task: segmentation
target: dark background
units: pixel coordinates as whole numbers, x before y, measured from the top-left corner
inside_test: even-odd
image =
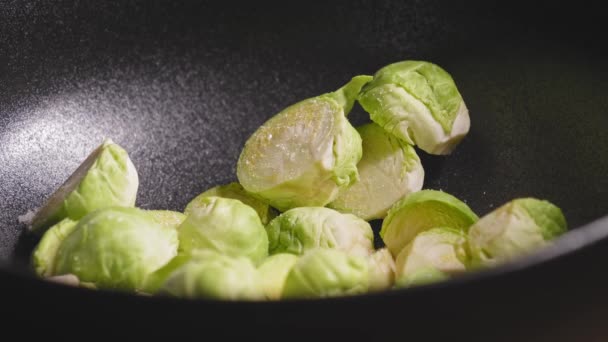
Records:
[[[425,188],[442,189],[464,199],[480,216],[516,196],[544,197],[562,207],[572,229],[589,223],[608,213],[607,109],[608,73],[606,62],[605,16],[599,5],[587,0],[567,3],[508,1],[355,1],[324,2],[148,1],[0,1],[0,259],[6,264],[0,274],[1,299],[16,320],[30,320],[32,310],[46,312],[46,321],[34,321],[50,333],[63,331],[58,321],[68,316],[80,327],[118,336],[119,327],[143,334],[187,335],[201,327],[239,335],[274,328],[277,335],[315,335],[330,328],[347,336],[403,336],[400,330],[408,329],[412,337],[460,336],[512,340],[590,340],[607,335],[599,320],[606,315],[605,239],[589,242],[605,235],[608,225],[601,222],[558,245],[555,256],[569,248],[576,251],[544,262],[515,265],[484,276],[436,286],[354,299],[265,304],[182,302],[76,290],[44,284],[23,274],[36,239],[25,234],[15,217],[40,204],[106,136],[127,149],[140,175],[139,207],[181,210],[189,200],[208,187],[234,180],[234,168],[244,140],[265,120],[290,103],[336,89],[357,74],[371,74],[384,65],[406,59],[423,59],[435,62],[452,74],[471,112],[472,131],[452,156],[440,157],[420,153],[426,171]],[[367,116],[357,107],[350,116],[354,123],[363,123]]]

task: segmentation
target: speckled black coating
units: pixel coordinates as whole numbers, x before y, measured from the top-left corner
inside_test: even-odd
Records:
[[[0,259],[6,263],[0,273],[1,307],[11,307],[13,318],[25,320],[33,307],[55,308],[41,324],[50,332],[59,330],[50,317],[86,312],[87,319],[75,317],[80,327],[101,331],[94,318],[120,329],[133,329],[158,336],[195,333],[199,323],[209,329],[223,329],[229,320],[234,325],[223,334],[271,333],[317,336],[324,329],[335,329],[344,336],[457,336],[490,340],[572,340],[608,336],[600,320],[608,309],[606,297],[598,296],[608,283],[608,222],[598,221],[543,256],[485,274],[436,286],[352,299],[266,304],[187,302],[76,290],[50,285],[23,274],[36,239],[25,234],[16,217],[41,203],[106,136],[127,149],[141,177],[137,204],[143,208],[182,210],[188,201],[208,187],[235,180],[235,164],[245,139],[263,122],[284,107],[302,99],[336,89],[356,74],[370,74],[385,64],[406,59],[423,59],[435,62],[452,74],[470,110],[472,129],[453,154],[443,158],[420,153],[426,172],[425,188],[441,189],[464,199],[480,216],[514,197],[533,196],[549,199],[562,208],[572,228],[591,223],[608,213],[608,68],[599,12],[595,7],[543,4],[533,8],[525,2],[353,1],[316,2],[148,1],[0,1]],[[360,106],[349,116],[355,125],[368,121]],[[110,324],[102,312],[114,311]],[[180,320],[180,332],[169,329]]]

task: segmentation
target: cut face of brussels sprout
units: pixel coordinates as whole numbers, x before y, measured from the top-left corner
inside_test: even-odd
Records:
[[[90,282],[101,288],[111,288],[125,290],[132,290],[141,288],[147,276],[165,264],[176,255],[178,244],[177,230],[171,229],[166,229],[156,222],[145,211],[134,208],[116,207],[109,207],[92,212],[79,221],[75,228],[64,240],[57,251],[54,275],[72,274],[76,276],[83,282]]]
[[[367,292],[369,284],[369,267],[367,259],[363,257],[348,255],[338,250],[318,248],[309,251],[299,258],[289,273],[284,286],[282,298],[311,298],[328,297],[359,294]]]
[[[358,100],[364,109],[370,114],[370,118],[384,129],[410,144],[415,144],[425,151],[432,154],[449,154],[468,132],[470,127],[470,120],[468,110],[452,78],[445,70],[434,64],[422,61],[404,61],[388,65],[381,69],[374,75],[374,79],[363,88]]]
[[[256,210],[263,224],[265,225],[278,214],[276,210],[267,204],[249,194],[239,183],[234,182],[226,185],[218,186],[212,188],[195,197],[185,208],[184,213],[187,215],[195,208],[199,206],[202,198],[212,196],[235,199],[240,201]]]
[[[106,139],[103,144],[93,151],[69,178],[52,194],[43,207],[38,210],[32,221],[30,230],[41,235],[50,226],[66,218],[78,220],[94,210],[110,206],[117,206],[134,207],[139,182],[137,172],[126,151],[109,139]]]
[[[453,196],[441,191],[429,190],[424,190],[410,194],[396,203],[390,210],[383,222],[380,234],[383,240],[393,255],[397,256],[404,247],[413,240],[418,233],[436,227],[449,227],[454,229],[466,231],[470,226],[478,220],[477,215],[464,203]]]
[[[42,238],[35,249],[32,256],[32,263],[35,271],[39,276],[46,277],[51,277],[54,273],[54,267],[56,254],[61,244],[68,235],[73,231],[77,224],[77,222],[67,218],[56,224],[46,231]]]
[[[151,215],[154,220],[162,226],[167,228],[176,229],[182,224],[186,217],[186,215],[182,213],[174,211],[166,210],[148,210],[147,213]]]
[[[198,205],[192,209],[186,219],[178,229],[180,244],[180,251],[187,253],[199,249],[211,250],[231,256],[238,256],[249,257],[256,265],[268,255],[268,237],[256,211],[249,206],[237,200],[212,196],[201,198]]]
[[[249,192],[263,199],[282,212],[294,207],[311,206],[324,206],[334,200],[340,188],[346,187],[358,180],[357,164],[361,157],[361,137],[348,121],[345,115],[350,109],[360,88],[372,78],[369,76],[357,76],[336,92],[325,94],[299,102],[286,108],[262,125],[246,142],[237,164],[237,177],[244,188]]]
[[[272,220],[266,228],[268,234],[270,254],[285,253],[300,255],[308,250],[319,247],[339,249],[351,255],[367,256],[373,252],[373,232],[369,223],[351,214],[343,214],[329,208],[317,207],[301,207],[289,210]]]
[[[258,284],[257,270],[250,259],[242,257],[232,257],[211,251],[204,251],[205,255],[193,258],[173,271],[161,288],[158,293],[185,298],[199,298],[229,300],[259,300],[265,298]]]
[[[396,260],[396,276],[401,282],[414,284],[418,283],[423,279],[428,279],[429,269],[434,269],[446,276],[453,274],[461,273],[465,271],[468,263],[468,258],[466,250],[466,235],[461,231],[448,228],[435,228],[419,233],[399,254]]]
[[[393,286],[395,277],[395,263],[391,254],[387,248],[383,248],[378,250],[371,255],[368,260],[369,264],[369,291],[378,291],[388,289]]]
[[[362,158],[357,165],[360,180],[349,187],[341,190],[338,196],[329,206],[341,212],[351,213],[367,220],[384,218],[387,212],[394,203],[408,194],[421,190],[424,178],[424,171],[419,158],[412,146],[393,136],[374,123],[370,123],[357,128],[362,139],[363,153]]]
[[[469,240],[469,246],[475,265],[491,265],[510,260],[545,246],[551,240],[565,232],[568,227],[565,218],[559,208],[547,201],[531,198],[521,198],[509,202],[500,207],[483,217],[470,228],[468,236]]]
[[[298,259],[296,255],[284,253],[276,254],[269,257],[262,263],[258,269],[260,286],[266,298],[270,300],[276,300],[280,299],[287,276],[291,269],[295,264]]]

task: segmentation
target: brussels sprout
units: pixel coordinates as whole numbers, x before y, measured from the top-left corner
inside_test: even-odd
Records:
[[[78,220],[94,210],[111,206],[117,206],[134,207],[139,182],[137,172],[126,151],[110,139],[106,139],[98,148],[94,150],[66,181],[58,188],[38,211],[33,218],[29,229],[36,233],[41,234],[49,227],[65,218],[69,218],[73,220]]]
[[[359,173],[360,181],[340,191],[339,195],[329,206],[339,211],[354,214],[366,220],[383,218],[392,205],[407,194],[421,190],[424,178],[424,171],[419,158],[413,147],[393,136],[374,123],[370,123],[357,128],[362,139],[363,155],[357,166]]]
[[[54,272],[55,257],[61,244],[69,234],[73,232],[78,222],[67,218],[64,219],[47,230],[35,249],[32,255],[32,263],[35,271],[39,276],[46,277],[50,277]]]
[[[521,198],[510,201],[481,218],[478,222],[471,227],[468,233],[469,245],[475,265],[491,265],[510,260],[547,245],[551,240],[564,233],[567,229],[566,220],[560,208],[547,201],[534,198]]]
[[[155,294],[170,276],[175,271],[188,262],[194,259],[204,257],[205,253],[210,252],[206,250],[196,250],[189,253],[179,253],[165,265],[149,275],[146,279],[144,284],[140,290],[149,294]]]
[[[251,195],[237,182],[233,182],[226,185],[218,186],[212,188],[195,197],[185,208],[184,213],[187,215],[195,208],[199,206],[202,198],[212,196],[235,199],[240,201],[256,210],[263,224],[266,225],[272,219],[277,216],[277,211],[267,204]]]
[[[451,275],[461,273],[465,271],[469,262],[466,250],[466,235],[462,231],[449,228],[434,228],[429,230],[419,233],[399,254],[396,260],[396,276],[399,280],[399,286],[421,284],[443,279]]]
[[[298,259],[296,255],[285,253],[276,254],[269,257],[262,263],[258,269],[260,286],[266,298],[272,300],[276,300],[280,299],[287,276],[291,269],[295,264]]]
[[[388,289],[393,286],[395,277],[395,263],[391,254],[387,248],[383,248],[378,250],[371,255],[368,260],[369,264],[369,291],[378,291]]]
[[[382,224],[380,235],[391,253],[395,256],[422,231],[437,227],[448,227],[465,231],[478,220],[477,216],[467,205],[451,195],[441,191],[429,190],[423,190],[409,195],[393,205]]]
[[[372,120],[389,132],[410,144],[414,145],[431,154],[449,154],[469,131],[470,121],[468,110],[452,78],[445,70],[434,64],[423,61],[403,61],[383,67],[374,75],[374,79],[363,88],[358,99],[362,107],[369,113]]]
[[[205,249],[212,250],[234,257],[238,256],[249,257],[256,265],[268,255],[268,237],[258,215],[254,209],[238,200],[211,196],[201,198],[196,207],[192,209],[187,217],[178,230],[180,245],[180,251],[187,253],[197,249]]]
[[[167,228],[176,229],[182,224],[186,217],[186,215],[182,213],[174,211],[166,210],[148,210],[147,213],[151,215],[154,220],[162,226]]]
[[[340,213],[332,209],[320,207],[301,207],[289,210],[272,220],[266,228],[268,234],[270,254],[285,253],[300,255],[310,249],[318,247],[339,249],[351,255],[367,256],[373,252],[373,232],[369,223],[353,215]]]
[[[401,277],[396,280],[394,288],[403,288],[407,287],[423,285],[448,280],[449,276],[445,273],[433,267],[427,268],[422,268],[410,274]]]
[[[299,258],[289,273],[285,282],[282,298],[305,298],[328,297],[359,294],[367,292],[369,287],[369,267],[367,258],[358,256],[348,255],[338,250],[332,249],[317,248],[309,251]]]
[[[173,271],[160,289],[158,293],[183,298],[200,298],[230,300],[262,300],[264,296],[258,283],[258,276],[256,268],[249,258],[241,257],[232,257],[208,250],[202,255],[191,259]]]
[[[64,239],[56,253],[54,275],[74,274],[83,282],[90,282],[101,288],[110,288],[124,290],[132,290],[141,288],[147,276],[165,264],[176,255],[178,244],[177,230],[167,229],[156,222],[144,211],[136,208],[116,207],[108,207],[92,212],[81,219],[71,233]]]
[[[237,177],[244,188],[249,192],[263,199],[281,211],[304,206],[324,206],[334,200],[340,188],[348,187],[358,180],[357,164],[361,157],[362,149],[360,136],[346,118],[361,87],[370,80],[372,76],[357,76],[337,91],[304,100],[288,107],[270,119],[254,132],[244,145],[237,164]]]

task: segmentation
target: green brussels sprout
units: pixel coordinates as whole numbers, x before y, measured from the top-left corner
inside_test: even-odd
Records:
[[[156,294],[165,282],[171,275],[175,271],[183,265],[193,259],[204,257],[208,250],[195,250],[190,253],[179,253],[172,259],[170,261],[147,277],[144,284],[141,289],[142,292],[150,294]]]
[[[276,300],[280,299],[287,276],[290,271],[297,261],[298,260],[298,256],[286,253],[279,253],[281,254],[276,254],[269,257],[260,265],[258,269],[260,286],[266,298],[270,300]]]
[[[111,206],[117,206],[134,207],[139,182],[137,172],[126,151],[110,139],[106,139],[98,148],[94,150],[66,181],[55,191],[41,208],[36,212],[29,227],[30,231],[41,235],[49,227],[65,218],[77,221],[94,210]]]
[[[181,252],[189,253],[194,250],[199,249],[213,250],[234,257],[241,256],[250,258],[256,265],[268,255],[268,237],[257,213],[254,209],[238,200],[211,196],[201,198],[196,207],[192,209],[178,230]]]
[[[423,61],[402,61],[384,67],[377,71],[372,82],[368,83],[362,90],[358,100],[361,105],[370,115],[371,120],[399,138],[410,144],[414,145],[431,154],[448,154],[455,148],[468,132],[470,127],[470,120],[468,110],[451,76],[444,70],[435,64]]]
[[[369,266],[367,258],[363,257],[350,255],[334,249],[317,248],[309,251],[299,258],[288,274],[283,290],[282,298],[317,298],[361,294],[367,292],[369,287]]]
[[[468,266],[469,260],[466,249],[466,234],[460,230],[439,227],[424,231],[420,233],[401,251],[396,259],[396,276],[398,280],[398,286],[413,285],[421,284],[444,279],[452,275],[464,272]]]
[[[343,214],[332,209],[321,207],[301,207],[289,210],[272,220],[266,228],[268,234],[270,254],[285,253],[300,255],[308,250],[319,247],[339,249],[351,255],[367,256],[373,252],[373,232],[369,223],[351,214]]]
[[[258,275],[257,270],[249,258],[241,257],[232,257],[209,250],[199,251],[200,255],[189,260],[173,271],[157,293],[184,298],[199,298],[229,300],[260,300],[265,297],[258,283]]]
[[[262,199],[281,211],[304,206],[325,206],[336,198],[339,190],[349,186],[358,180],[357,164],[361,158],[362,149],[360,136],[346,118],[361,87],[370,80],[372,76],[357,76],[337,91],[304,100],[288,107],[270,119],[254,132],[244,145],[237,164],[237,176],[239,181],[247,191]]]
[[[421,190],[424,178],[424,171],[419,158],[412,146],[393,136],[374,123],[370,123],[357,128],[362,139],[363,153],[362,158],[357,165],[360,180],[349,187],[341,190],[338,197],[328,206],[342,212],[351,213],[367,220],[384,218],[392,205],[407,194]]]
[[[73,232],[78,222],[67,218],[61,221],[50,228],[45,232],[42,238],[34,250],[32,256],[32,264],[36,273],[37,274],[42,277],[51,277],[54,273],[55,257],[60,246],[67,236]]]
[[[395,283],[395,288],[404,288],[413,286],[417,286],[439,282],[444,281],[449,279],[449,275],[437,269],[432,267],[426,268],[421,268],[412,273],[405,276],[398,278]]]
[[[391,254],[387,248],[383,248],[376,251],[368,257],[369,267],[369,291],[378,291],[388,289],[393,286],[395,277],[395,263]]]
[[[429,190],[423,190],[409,195],[393,205],[382,224],[380,235],[393,256],[397,256],[404,247],[413,240],[418,233],[436,227],[449,227],[454,229],[466,231],[474,223],[478,220],[477,216],[467,205],[451,195],[441,191]]]
[[[182,213],[174,211],[166,210],[148,210],[147,213],[151,215],[154,220],[162,226],[167,228],[176,229],[182,224],[186,217],[186,215]]]
[[[184,211],[187,216],[194,208],[200,206],[201,198],[212,196],[235,199],[240,201],[256,210],[264,226],[278,214],[276,210],[267,204],[251,195],[237,182],[233,182],[228,184],[214,187],[202,193],[189,202]]]
[[[560,208],[547,201],[534,198],[521,198],[510,201],[486,215],[470,228],[468,234],[469,246],[475,265],[492,265],[510,260],[533,251],[546,245],[552,240],[567,231],[567,222]]]
[[[163,227],[144,211],[136,208],[116,207],[108,207],[92,212],[81,219],[71,233],[64,239],[56,253],[53,275],[73,274],[83,282],[90,282],[101,288],[106,288],[124,290],[133,290],[141,288],[145,281],[147,276],[164,265],[176,255],[178,244],[177,231]]]

